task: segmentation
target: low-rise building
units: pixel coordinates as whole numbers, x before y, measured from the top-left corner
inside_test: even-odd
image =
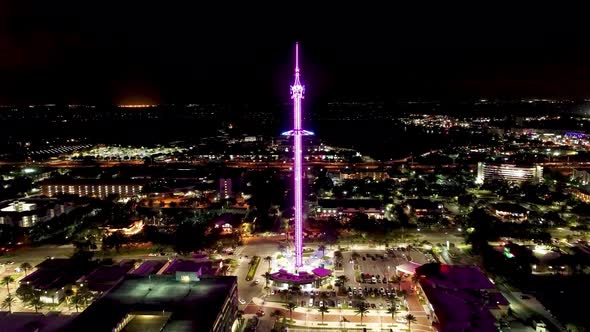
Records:
[[[529,211],[520,205],[519,204],[502,202],[500,203],[495,203],[490,205],[490,208],[494,215],[503,221],[520,223],[528,220]]]
[[[383,205],[380,200],[374,199],[319,199],[315,211],[316,218],[321,219],[326,219],[332,217],[336,218],[343,217],[349,218],[350,217],[357,213],[364,213],[371,217],[378,219],[382,219],[384,216],[384,212]]]
[[[110,226],[104,227],[105,233],[108,235],[119,232],[126,236],[130,236],[135,235],[141,232],[143,229],[145,225],[143,220],[137,220],[133,221],[129,221],[129,224],[126,226]]]
[[[590,203],[590,193],[587,189],[583,188],[578,188],[572,187],[568,189],[569,192],[577,198],[581,200],[582,202],[586,203]]]
[[[581,170],[573,169],[573,173],[572,174],[571,179],[578,182],[583,185],[589,185],[590,183],[590,174],[589,172],[585,170]]]
[[[384,170],[361,170],[361,171],[349,169],[348,170],[344,170],[340,172],[340,180],[357,180],[370,179],[376,181],[382,181],[389,178],[388,172]]]
[[[240,214],[224,213],[214,218],[211,222],[211,227],[216,229],[220,229],[222,234],[232,234],[235,229],[239,228],[244,215]]]
[[[9,224],[21,227],[31,227],[38,223],[45,222],[55,217],[67,212],[73,209],[73,205],[56,199],[29,198],[13,201],[0,207],[0,224]]]
[[[105,198],[111,195],[116,195],[122,197],[128,197],[140,194],[143,187],[147,181],[145,180],[106,179],[51,179],[40,182],[41,191],[43,195],[50,197],[60,194],[68,194],[82,196],[88,196],[101,198]]]
[[[151,275],[147,276],[127,275],[121,282],[97,300],[84,311],[74,318],[64,331],[111,331],[115,332],[126,331],[160,331],[164,332],[181,331],[225,332],[238,330],[236,318],[238,309],[237,280],[235,276],[214,277],[193,279],[185,278],[178,280],[173,276],[163,275]]]
[[[36,266],[36,270],[18,282],[22,285],[31,285],[35,290],[40,291],[40,299],[43,303],[50,304],[57,304],[61,302],[65,296],[64,292],[67,286],[73,285],[83,276],[89,271],[90,266],[83,266],[77,262],[71,259],[56,258],[54,259],[47,259]]]
[[[498,332],[496,321],[508,312],[509,303],[477,266],[444,265],[431,263],[417,268],[416,273],[419,277],[418,287],[420,294],[424,296],[430,310],[429,317],[437,331],[443,332],[468,331],[491,332]]]
[[[444,212],[444,207],[442,203],[425,199],[410,199],[406,201],[406,209],[409,213],[414,215],[419,218],[431,216],[440,215]]]
[[[131,272],[134,268],[134,260],[124,260],[116,264],[100,266],[90,273],[77,280],[75,284],[82,285],[91,291],[99,293],[106,292],[122,280],[127,273]]]

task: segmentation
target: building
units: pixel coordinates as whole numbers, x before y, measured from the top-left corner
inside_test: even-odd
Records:
[[[371,217],[378,219],[382,219],[384,216],[384,210],[381,201],[376,199],[319,199],[315,211],[316,218],[321,219],[327,219],[331,217],[338,218],[343,217],[348,218],[357,213],[364,213]]]
[[[88,266],[84,266],[71,259],[56,258],[54,259],[47,259],[36,266],[36,270],[19,281],[20,285],[29,285],[41,293],[40,300],[46,304],[57,304],[61,302],[65,296],[64,292],[67,286],[73,285],[90,270]]]
[[[578,182],[583,185],[587,185],[590,184],[590,173],[585,170],[579,170],[573,169],[573,174],[572,172],[571,180],[577,181]]]
[[[54,312],[50,312],[46,314],[30,312],[14,312],[2,311],[0,314],[0,332],[26,332],[30,331],[41,332],[58,332],[63,331],[63,328],[69,324],[73,317],[72,315],[62,314]]]
[[[162,267],[168,263],[168,261],[166,260],[146,260],[141,263],[136,269],[129,273],[132,274],[136,275],[147,276],[153,274],[155,274],[162,269]]]
[[[9,224],[21,227],[31,227],[38,223],[47,221],[69,211],[74,208],[72,206],[56,199],[29,198],[13,201],[0,208],[0,224]]]
[[[65,331],[111,331],[115,332],[156,331],[168,332],[177,331],[229,332],[237,330],[236,314],[238,309],[237,280],[236,276],[231,276],[177,280],[174,276],[158,275],[141,276],[133,275],[127,275],[121,282],[97,300],[78,316],[66,327]]]
[[[180,273],[193,273],[198,277],[207,276],[211,276],[216,274],[222,266],[222,264],[216,264],[212,261],[206,260],[178,259],[176,258],[170,261],[165,265],[161,268],[158,274],[169,275],[176,275]]]
[[[128,197],[140,194],[146,180],[128,180],[110,179],[106,180],[100,179],[56,179],[52,180],[47,180],[40,183],[42,195],[50,197],[60,194],[68,194],[82,196],[89,196],[101,198],[105,198],[111,195],[116,195],[122,197]]]
[[[406,209],[408,214],[412,214],[419,218],[440,215],[444,212],[444,207],[442,203],[434,201],[431,201],[427,199],[410,199],[406,201]]]
[[[85,286],[89,290],[93,292],[102,293],[107,291],[120,282],[124,278],[126,274],[132,271],[135,267],[134,260],[124,260],[116,264],[100,266],[90,273],[76,281],[76,284]]]
[[[105,233],[109,235],[119,232],[126,236],[130,236],[135,235],[141,232],[143,229],[145,225],[143,220],[136,220],[134,221],[129,221],[129,224],[125,227],[114,227],[112,226],[104,227]]]
[[[567,190],[568,191],[574,195],[576,197],[585,203],[590,203],[590,193],[587,189],[583,188],[578,188],[572,187]]]
[[[220,178],[219,181],[219,196],[222,198],[230,198],[233,194],[232,182],[231,178]]]
[[[215,229],[221,229],[221,234],[225,235],[234,233],[234,229],[238,229],[241,224],[244,217],[244,214],[223,213],[210,221],[211,227]]]
[[[514,222],[521,223],[528,220],[529,211],[525,208],[518,204],[512,203],[495,203],[490,205],[490,208],[494,215],[503,221]]]
[[[518,183],[527,182],[541,182],[543,179],[543,167],[536,165],[521,165],[497,163],[479,162],[478,165],[476,182],[481,183],[492,180],[501,180]]]
[[[437,331],[444,332],[467,331],[490,332],[498,332],[496,321],[508,312],[509,303],[477,266],[444,265],[432,263],[417,268],[415,273],[419,276],[418,289],[419,293],[426,299],[429,310],[429,318]]]
[[[348,169],[340,172],[340,180],[359,180],[370,179],[374,181],[382,181],[389,178],[389,174],[383,170],[364,170],[360,171]]]

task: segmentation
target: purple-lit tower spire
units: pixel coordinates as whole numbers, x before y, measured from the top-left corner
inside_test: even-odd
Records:
[[[283,134],[293,136],[294,144],[294,164],[293,168],[294,186],[294,208],[295,230],[295,268],[303,267],[303,236],[302,232],[303,222],[303,209],[302,186],[302,136],[307,135],[312,135],[313,133],[303,130],[301,126],[302,118],[302,102],[304,91],[304,87],[300,81],[299,56],[299,50],[298,43],[296,43],[295,54],[295,79],[293,84],[290,88],[294,106],[293,114],[294,118],[294,129]]]

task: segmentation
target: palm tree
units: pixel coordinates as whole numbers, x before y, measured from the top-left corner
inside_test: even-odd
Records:
[[[395,306],[395,304],[387,309],[387,313],[390,314],[391,314],[392,320],[392,325],[395,321],[395,316],[398,311],[397,310]]]
[[[345,275],[341,275],[343,276],[339,276],[338,279],[339,280],[342,288],[346,286],[345,285],[349,280],[349,278]]]
[[[392,295],[385,298],[385,300],[388,304],[388,305],[392,307],[396,307],[397,301],[396,297]]]
[[[43,308],[44,303],[41,301],[39,296],[35,296],[29,303],[29,305],[34,308],[34,309],[37,314],[39,310]]]
[[[264,257],[264,260],[268,262],[268,269],[269,273],[271,271],[271,267],[272,257],[271,256],[268,256]]]
[[[284,305],[287,310],[289,311],[290,315],[290,320],[292,320],[292,313],[294,309],[298,307],[296,303],[292,302],[288,302],[288,303]]]
[[[324,314],[329,312],[329,309],[324,305],[323,305],[319,307],[318,310],[321,314],[322,321],[322,325],[324,322]]]
[[[272,317],[276,318],[275,324],[282,316],[283,318],[283,312],[281,310],[277,309],[273,311],[270,315]]]
[[[271,274],[269,272],[265,272],[267,273],[263,273],[265,274],[263,275],[265,279],[265,288],[268,288],[269,278],[270,280]]]
[[[66,298],[66,302],[68,305],[71,298],[74,294],[73,290],[70,288],[66,288],[64,292],[65,300]]]
[[[82,287],[77,290],[76,295],[80,296],[80,297],[84,306],[88,305],[88,303],[93,297],[93,295],[88,288],[84,287]]]
[[[369,311],[365,303],[360,303],[357,307],[355,311],[357,315],[360,315],[361,319],[361,326],[362,324],[363,318]]]
[[[356,252],[353,252],[351,256],[354,260],[358,260],[359,257],[360,259],[360,254]]]
[[[407,291],[402,289],[403,290],[401,290],[398,292],[399,296],[404,298],[405,300],[407,296]]]
[[[321,292],[319,296],[320,299],[324,301],[324,304],[326,300],[330,298],[330,296],[326,293],[328,292]]]
[[[5,276],[0,282],[1,285],[6,285],[7,290],[8,294],[9,296],[10,294],[10,290],[9,285],[15,281],[13,277],[11,276]]]
[[[23,303],[27,303],[35,296],[35,292],[31,285],[25,285],[27,284],[19,286],[16,291],[16,295]]]
[[[392,282],[398,285],[398,290],[401,290],[401,284],[402,278],[400,276],[396,275],[395,275],[391,277],[391,282]]]
[[[417,322],[417,321],[416,317],[411,314],[407,314],[404,318],[406,319],[408,326],[408,330],[411,331],[411,324]]]
[[[28,271],[33,268],[32,267],[31,264],[27,263],[29,262],[25,262],[20,265],[20,267],[23,271],[24,269],[25,275],[25,276],[28,275]]]
[[[8,295],[4,300],[1,305],[2,309],[8,308],[9,313],[12,313],[12,305],[14,305],[16,301],[16,298],[10,295]]]
[[[415,273],[415,274],[412,275],[411,279],[414,284],[417,284],[420,279],[420,276]]]
[[[68,304],[76,308],[76,312],[79,312],[79,309],[84,306],[85,299],[84,298],[84,297],[80,295],[82,294],[76,293],[71,298]]]
[[[239,325],[238,324],[239,329],[237,330],[241,330],[241,328],[244,322],[244,320],[243,316],[245,312],[242,310],[238,310],[236,313],[236,317],[238,321]]]
[[[322,244],[323,245],[321,245],[317,248],[319,249],[317,250],[322,252],[322,257],[326,255],[325,254],[326,246]]]

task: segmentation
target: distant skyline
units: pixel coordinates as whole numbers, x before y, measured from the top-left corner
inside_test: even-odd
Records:
[[[214,101],[235,101],[288,100],[292,66],[291,54],[294,41],[300,41],[303,52],[302,65],[306,72],[307,98],[370,97],[388,99],[438,99],[548,97],[590,97],[590,49],[585,44],[587,28],[585,22],[553,8],[543,12],[519,11],[514,8],[460,8],[408,8],[360,6],[346,8],[342,6],[303,8],[294,16],[292,10],[273,8],[240,8],[228,5],[224,8],[206,8],[196,5],[175,6],[167,4],[134,3],[90,6],[84,3],[44,3],[32,5],[21,1],[5,1],[0,4],[0,104],[21,103],[84,103],[88,104],[165,103],[184,103]]]

